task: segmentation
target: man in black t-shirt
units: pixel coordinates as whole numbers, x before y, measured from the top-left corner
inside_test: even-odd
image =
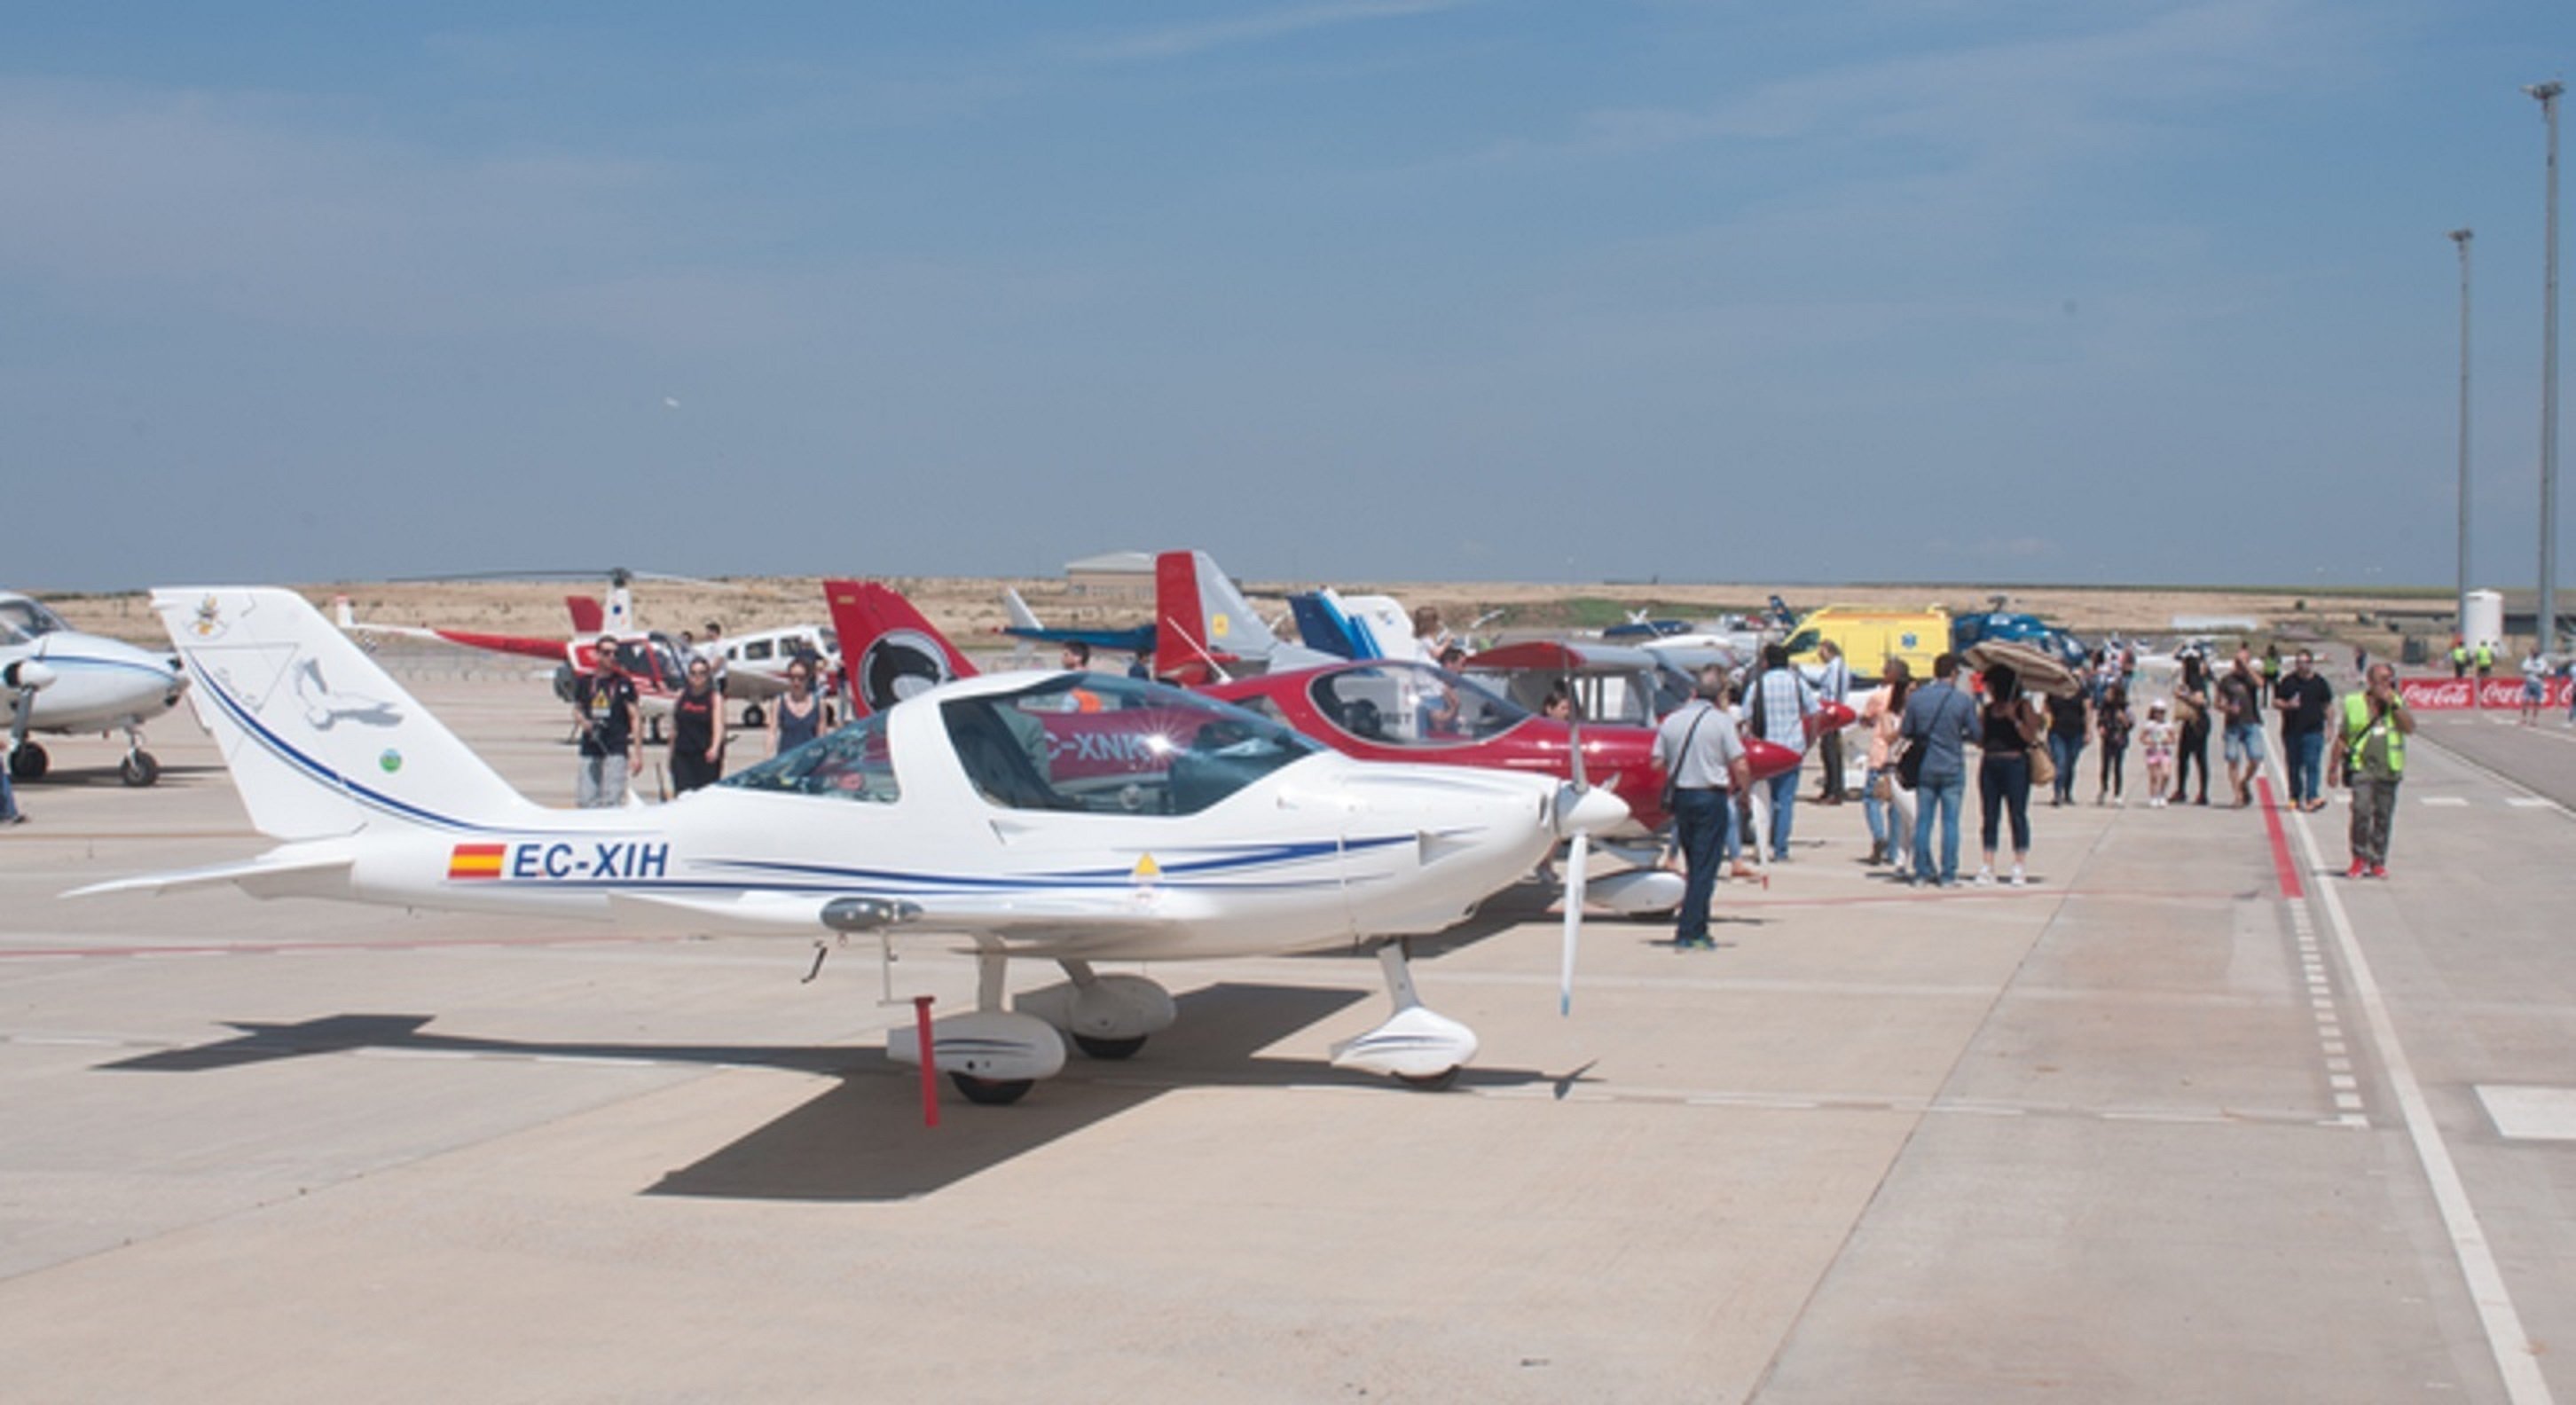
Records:
[[[603,635],[592,644],[591,668],[575,683],[574,714],[580,730],[577,805],[582,808],[613,808],[624,804],[632,769],[640,763],[637,691],[616,663],[617,639]]]
[[[2296,654],[2292,670],[2275,686],[2274,705],[2280,714],[2284,752],[2290,771],[2290,793],[2295,808],[2310,811],[2322,809],[2321,776],[2324,745],[2333,692],[2329,684],[2314,671],[2314,653],[2303,648]]]

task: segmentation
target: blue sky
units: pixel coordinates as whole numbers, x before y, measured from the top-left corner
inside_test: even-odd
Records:
[[[2460,293],[2450,228],[2476,229],[2473,437],[2478,581],[2528,587],[2536,573],[2545,126],[2521,85],[2567,73],[2576,6],[2463,0],[1539,4],[1532,0],[1287,0],[1283,4],[330,6],[19,6],[0,21],[0,479],[12,528],[0,582],[52,590],[621,564],[693,573],[1043,574],[1094,550],[1200,545],[1250,579],[2447,583],[2453,578]]]

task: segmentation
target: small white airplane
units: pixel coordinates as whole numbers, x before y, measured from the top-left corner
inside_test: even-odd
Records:
[[[787,669],[797,658],[820,658],[819,677],[827,688],[840,667],[838,639],[831,627],[808,624],[797,624],[738,635],[722,635],[720,651],[725,660],[725,693],[728,698],[744,701],[743,725],[757,728],[766,722],[764,704],[788,692]],[[702,652],[706,641],[698,641]]]
[[[304,600],[282,589],[157,590],[153,601],[196,683],[189,700],[217,738],[254,825],[280,845],[248,861],[93,884],[80,895],[230,883],[257,897],[295,896],[833,942],[914,932],[962,939],[980,960],[977,1010],[936,1020],[928,1056],[972,1101],[1008,1103],[1063,1066],[1066,1036],[1093,1057],[1124,1058],[1177,1018],[1172,997],[1149,978],[1094,971],[1095,960],[1185,959],[1346,949],[1362,941],[1438,932],[1523,875],[1563,836],[1587,837],[1625,820],[1627,807],[1606,789],[1517,774],[1362,762],[1337,754],[1255,714],[1171,687],[1099,674],[1018,672],[948,683],[669,804],[582,811],[543,809],[517,793]],[[1475,1055],[1474,1032],[1421,1006],[1399,940],[1378,952],[1395,1011],[1380,1027],[1334,1048],[1335,1063],[1437,1087]],[[1056,961],[1070,980],[1005,1002],[1006,967],[1012,958]],[[924,1054],[909,1023],[888,1031],[888,1056],[918,1066]],[[1582,896],[1569,892],[1568,982]],[[1075,688],[1105,701],[1097,712],[1064,709]]]
[[[41,779],[51,767],[45,747],[28,739],[29,732],[71,734],[123,730],[129,743],[119,776],[129,786],[150,786],[161,772],[156,759],[141,747],[141,724],[175,707],[188,685],[177,659],[115,640],[70,629],[60,617],[32,597],[0,591],[0,703],[6,705],[8,764],[11,777],[22,782]]]

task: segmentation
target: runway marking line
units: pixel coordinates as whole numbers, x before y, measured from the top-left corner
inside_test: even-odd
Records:
[[[2554,1398],[2538,1364],[2539,1348],[2525,1329],[2489,1241],[2400,1038],[2386,998],[2364,954],[2334,880],[2328,878],[2317,889],[2356,1000],[2362,1010],[2410,1142],[2424,1172],[2459,1269],[2511,1405],[2548,1405]],[[2324,852],[2305,814],[2291,815],[2313,870],[2326,873]],[[2293,922],[2305,944],[2316,941],[2308,901],[2290,899]],[[2338,1090],[2333,1098],[2346,1119],[2357,1119],[2363,1103],[2356,1092]],[[2321,1032],[2328,1021],[2320,1012]]]

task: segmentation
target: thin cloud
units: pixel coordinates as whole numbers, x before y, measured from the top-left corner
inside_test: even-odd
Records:
[[[1344,0],[1244,17],[1143,31],[1084,47],[1078,51],[1083,58],[1099,61],[1144,61],[1182,58],[1217,49],[1252,45],[1335,26],[1400,19],[1462,8],[1478,0]]]
[[[1707,107],[1604,108],[1579,117],[1571,134],[1552,140],[1506,142],[1486,149],[1480,160],[1502,162],[1627,156],[1702,142],[1899,139],[1969,151],[2064,152],[2142,125],[2155,114],[2196,103],[2275,90],[2292,79],[2346,72],[2352,35],[2298,0],[2279,3],[2198,5],[2168,10],[2133,24],[2084,35],[1992,44],[1828,68],[1747,90]]]

